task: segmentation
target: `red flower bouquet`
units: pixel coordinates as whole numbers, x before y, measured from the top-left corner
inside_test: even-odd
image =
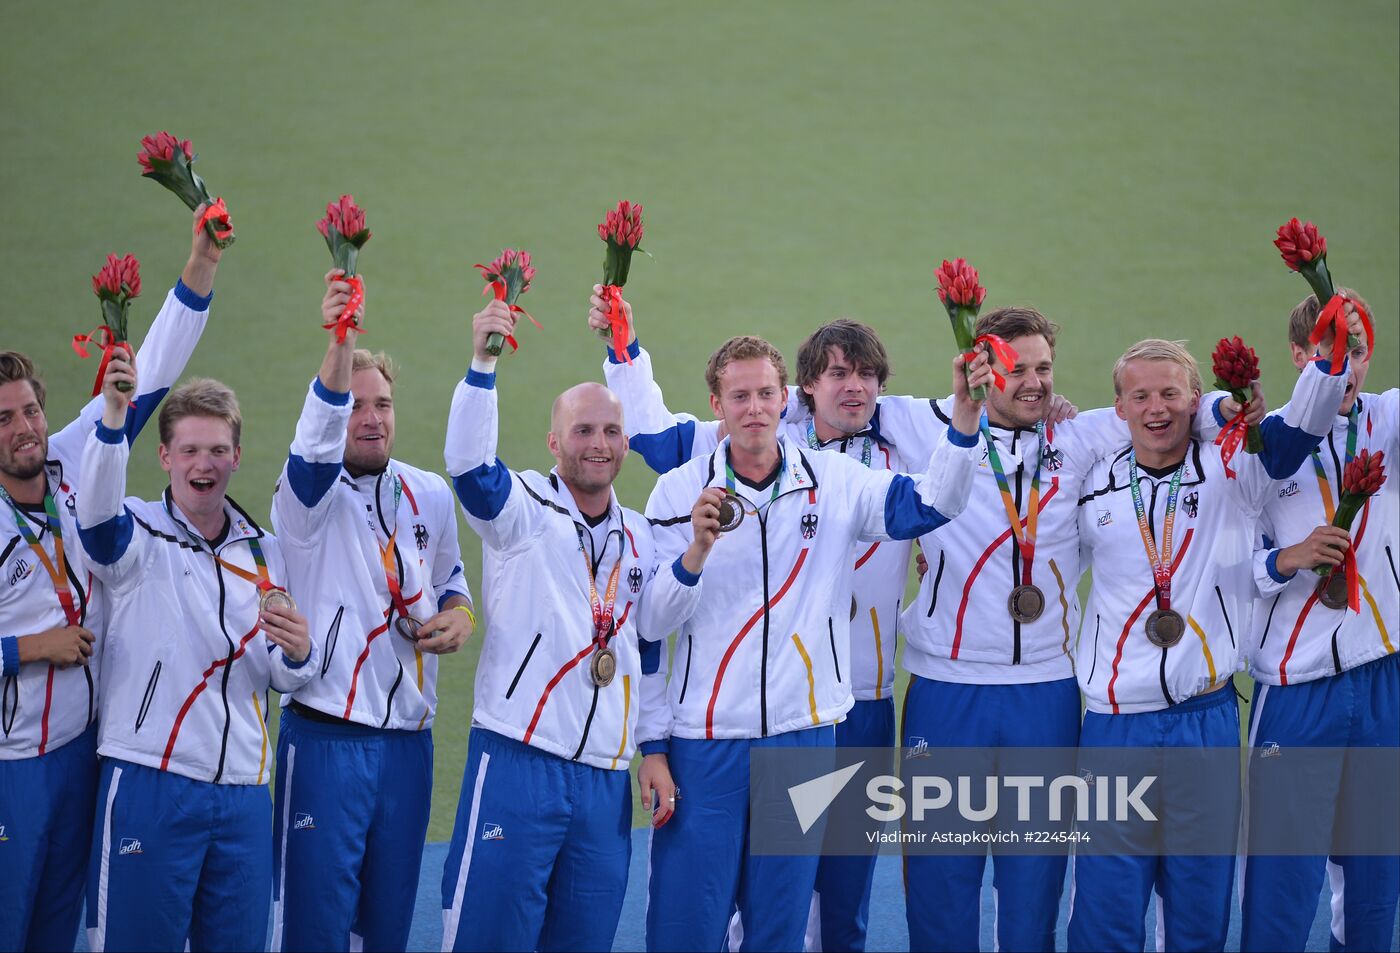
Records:
[[[597,226],[598,235],[606,244],[602,298],[609,302],[609,328],[604,334],[628,364],[632,359],[626,349],[630,332],[622,304],[621,289],[627,281],[632,254],[636,251],[646,252],[639,247],[643,236],[642,206],[624,200],[606,214],[605,220]]]
[[[1363,449],[1344,467],[1342,492],[1331,525],[1349,531],[1353,522],[1371,496],[1378,492],[1385,480],[1384,452]],[[1345,574],[1348,593],[1348,608],[1359,613],[1359,583],[1353,548],[1347,548],[1341,567],[1318,566],[1314,569],[1317,574],[1326,577],[1323,586],[1339,571]]]
[[[359,330],[354,316],[364,299],[363,281],[356,273],[357,253],[372,236],[366,227],[364,210],[357,206],[352,196],[345,193],[337,202],[328,203],[325,217],[316,224],[332,255],[334,267],[344,271],[344,278],[352,287],[351,298],[338,320],[324,327],[328,329],[335,328],[338,342],[343,342],[349,329]]]
[[[1240,406],[1240,410],[1219,434],[1215,443],[1222,446],[1222,455],[1227,477],[1234,478],[1234,472],[1229,466],[1229,460],[1242,442],[1247,453],[1257,454],[1263,450],[1262,439],[1257,427],[1247,424],[1245,418],[1246,408],[1252,396],[1252,385],[1259,377],[1259,363],[1255,351],[1244,343],[1240,337],[1220,339],[1211,357],[1216,386],[1228,391]]]
[[[1278,228],[1274,243],[1288,268],[1301,274],[1309,283],[1322,309],[1309,340],[1316,346],[1322,342],[1330,329],[1334,333],[1330,360],[1331,374],[1339,374],[1347,352],[1362,343],[1357,336],[1349,333],[1346,309],[1347,296],[1336,292],[1326,262],[1327,242],[1312,222],[1300,223],[1296,217]],[[1359,301],[1351,300],[1359,315],[1365,332],[1368,352],[1374,350],[1374,330],[1370,317]]]
[[[527,312],[516,304],[518,298],[528,290],[535,275],[530,253],[524,250],[506,249],[488,265],[477,264],[472,267],[479,269],[487,285],[482,294],[494,294],[495,298],[506,303],[512,312],[523,314],[539,327],[538,322]],[[487,352],[493,355],[499,355],[505,343],[509,343],[513,351],[518,349],[518,343],[513,336],[505,336],[493,332],[487,339]]]
[[[100,393],[107,366],[115,349],[121,347],[130,352],[128,341],[128,315],[131,301],[142,293],[138,261],[132,254],[119,258],[114,254],[109,254],[106,262],[97,275],[92,276],[93,289],[99,300],[104,323],[91,333],[74,335],[72,346],[81,359],[89,356],[86,344],[93,343],[102,347],[102,355],[92,393],[94,397]],[[130,392],[131,386],[123,381],[117,385],[121,391]]]
[[[975,326],[978,313],[986,295],[986,289],[981,285],[977,270],[962,257],[951,262],[945,259],[935,273],[938,283],[937,294],[947,310],[958,347],[969,361],[973,358],[977,345],[985,345],[1007,369],[1013,368],[1019,357],[1014,349],[997,335],[975,336]],[[969,393],[973,400],[982,401],[986,396],[986,387],[976,387]],[[994,382],[999,389],[1005,389],[1005,379],[993,368]]]
[[[203,179],[191,168],[197,157],[189,140],[180,140],[163,130],[154,136],[146,136],[141,141],[141,151],[137,154],[143,176],[154,180],[173,192],[193,211],[202,203],[209,204],[202,216],[202,223],[211,238],[221,250],[233,244],[235,236],[223,198],[211,199]]]

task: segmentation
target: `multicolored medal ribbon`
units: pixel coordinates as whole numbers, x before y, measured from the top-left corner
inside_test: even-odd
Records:
[[[743,521],[746,511],[744,500],[737,492],[737,478],[731,464],[726,459],[726,495],[719,508],[718,518],[720,525],[719,532],[724,533],[737,528]],[[778,474],[774,476],[769,502],[770,504],[780,495],[781,473],[781,460]]]
[[[0,497],[9,507],[19,532],[44,567],[50,579],[69,626],[80,625],[81,616],[68,584],[66,559],[62,534],[62,528],[52,494],[45,486],[44,504],[46,526],[54,541],[54,559],[50,558],[19,507],[4,488],[0,486]]]
[[[595,650],[590,661],[590,674],[597,687],[605,687],[613,681],[617,668],[617,653],[608,643],[614,631],[615,600],[623,561],[624,550],[620,533],[618,558],[611,571],[604,595],[600,601],[597,589],[593,564],[584,545],[584,531],[576,525],[580,546],[585,563],[593,625]]]
[[[990,427],[988,415],[984,412],[980,419],[979,426],[988,449],[988,459],[1021,556],[1021,584],[1014,587],[1008,599],[1008,611],[1014,620],[1021,623],[1031,623],[1042,615],[1045,605],[1044,593],[1033,583],[1033,566],[1036,546],[1042,462],[1045,456],[1046,440],[1044,422],[1037,423],[1037,460],[1030,491],[1028,512],[1024,525],[1019,515]]]
[[[852,439],[856,436],[863,436],[863,443],[861,457],[861,464],[869,468],[873,455],[873,442],[868,432],[862,434],[850,435],[845,439]],[[807,424],[807,441],[810,448],[814,450],[821,450],[821,442],[817,436],[814,421],[809,418]]]
[[[338,343],[343,343],[350,329],[365,333],[359,326],[356,315],[364,300],[363,280],[356,273],[358,252],[372,236],[366,226],[365,213],[355,202],[352,195],[344,194],[337,202],[328,203],[325,217],[317,223],[318,231],[322,234],[333,257],[334,267],[344,272],[343,280],[351,285],[351,296],[346,306],[336,320],[323,325],[324,330],[334,329]]]
[[[1151,643],[1165,649],[1177,644],[1184,634],[1186,626],[1182,615],[1171,608],[1173,532],[1180,486],[1185,467],[1185,459],[1175,470],[1171,479],[1162,529],[1163,542],[1160,554],[1152,535],[1140,487],[1135,451],[1129,451],[1129,477],[1135,512],[1145,550],[1152,568],[1157,607],[1148,617],[1145,626],[1146,635]]]
[[[528,290],[535,275],[535,269],[531,264],[531,254],[525,250],[506,249],[488,265],[476,264],[472,266],[479,270],[487,284],[482,294],[494,294],[495,299],[506,303],[512,313],[524,315],[541,331],[541,324],[515,302]],[[509,344],[513,352],[518,350],[518,343],[514,335],[504,335],[494,332],[488,336],[486,351],[495,357],[500,354],[504,344]]]
[[[632,335],[623,305],[621,289],[626,284],[633,252],[638,251],[647,254],[640,246],[644,230],[642,220],[642,205],[621,200],[615,208],[606,213],[604,221],[597,226],[598,235],[606,244],[602,298],[609,303],[608,329],[603,335],[611,344],[615,353],[620,354],[623,361],[630,364],[632,359],[627,347]]]

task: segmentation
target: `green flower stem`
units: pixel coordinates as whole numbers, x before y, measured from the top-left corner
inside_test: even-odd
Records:
[[[1355,518],[1365,503],[1368,496],[1343,492],[1331,525],[1349,531]],[[1320,576],[1329,576],[1333,571],[1333,567],[1319,566],[1313,570]]]

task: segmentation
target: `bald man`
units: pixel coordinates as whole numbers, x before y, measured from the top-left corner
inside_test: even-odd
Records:
[[[628,450],[621,405],[606,387],[590,382],[568,389],[554,401],[547,445],[557,464],[549,473],[511,471],[496,455],[498,422],[495,359],[485,351],[488,335],[513,331],[514,317],[503,302],[493,302],[474,317],[472,366],[456,390],[450,410],[445,457],[465,518],[483,542],[483,604],[489,621],[477,670],[469,751],[443,886],[444,950],[610,950],[622,906],[630,857],[631,802],[628,770],[638,735],[639,712],[668,718],[661,652],[666,629],[649,611],[647,593],[655,569],[651,529],[645,517],[619,505],[612,486]],[[664,753],[646,757],[640,776],[643,805],[654,809],[653,824],[664,824],[675,810],[675,792]]]

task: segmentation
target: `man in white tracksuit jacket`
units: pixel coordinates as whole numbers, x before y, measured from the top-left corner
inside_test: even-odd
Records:
[[[648,919],[649,949],[718,949],[737,901],[742,949],[796,949],[803,943],[818,857],[766,858],[747,854],[748,757],[751,746],[832,746],[834,725],[853,705],[849,676],[849,625],[852,584],[850,553],[857,540],[909,539],[934,529],[963,510],[972,466],[978,408],[968,399],[959,357],[959,424],[928,461],[928,473],[916,478],[868,469],[842,455],[816,452],[777,432],[786,398],[783,358],[769,343],[744,336],[727,341],[711,358],[706,373],[713,411],[725,420],[729,435],[714,451],[660,477],[646,511],[656,533],[658,570],[652,593],[658,615],[679,627],[668,690],[671,723],[668,731],[645,730],[640,740],[644,751],[669,747],[670,768],[686,800],[673,822],[653,834]],[[975,361],[972,384],[991,379],[983,356]],[[718,540],[722,513],[734,528]]]
[[[641,514],[620,506],[611,486],[628,451],[620,402],[600,384],[588,382],[569,389],[554,403],[548,445],[557,465],[549,474],[511,471],[497,456],[496,359],[485,350],[490,333],[512,334],[514,318],[504,302],[492,302],[473,319],[474,358],[465,379],[457,385],[449,417],[445,457],[465,518],[482,540],[484,604],[490,623],[477,667],[470,744],[454,832],[443,874],[444,950],[610,950],[626,890],[631,841],[630,763],[636,747],[639,710],[665,711],[665,675],[649,591],[655,569],[651,526]],[[664,754],[653,754],[643,769],[644,802],[661,796],[655,821],[664,823],[676,804]]]
[[[114,358],[106,375],[104,416],[84,449],[84,471],[90,478],[78,504],[79,534],[94,574],[106,584],[113,603],[106,644],[98,751],[102,764],[88,882],[89,946],[94,950],[260,949],[265,941],[271,883],[271,806],[266,786],[272,772],[266,721],[271,691],[292,692],[312,677],[314,659],[305,619],[285,597],[286,568],[277,542],[225,493],[240,456],[241,417],[232,391],[215,381],[197,378],[171,392],[160,412],[160,459],[171,480],[159,501],[123,500],[130,449],[123,436],[128,401],[116,385],[134,378],[130,363]]]

